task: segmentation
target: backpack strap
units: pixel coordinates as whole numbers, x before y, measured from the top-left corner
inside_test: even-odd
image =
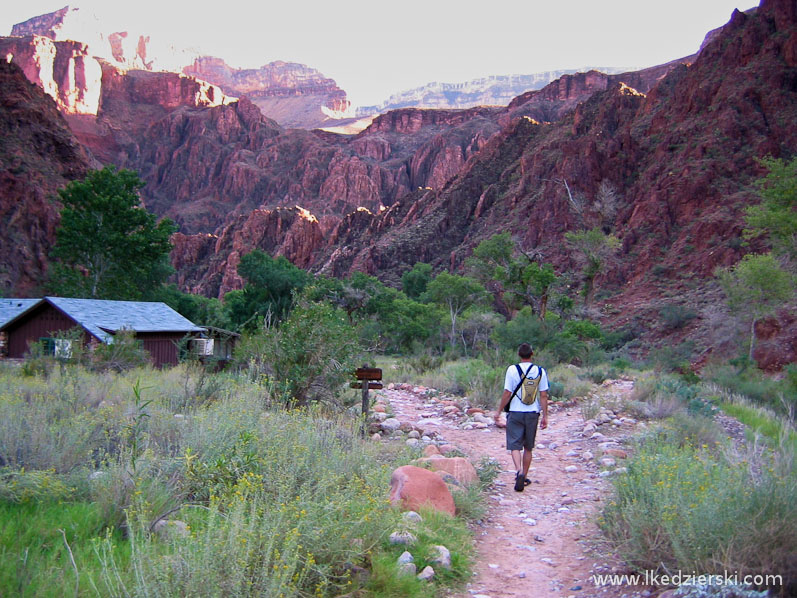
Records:
[[[514,364],[517,370],[520,377],[520,381],[513,392],[509,400],[506,404],[504,408],[504,412],[509,412],[509,406],[512,400],[517,394],[526,378],[526,376],[531,369],[531,367],[524,373],[522,369],[519,364]]]

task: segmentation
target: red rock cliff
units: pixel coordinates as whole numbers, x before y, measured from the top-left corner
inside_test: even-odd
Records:
[[[36,86],[28,81],[19,66],[0,60],[0,144],[4,148],[0,153],[0,227],[4,233],[0,237],[0,287],[6,295],[27,296],[39,292],[48,262],[48,256],[59,220],[59,205],[52,200],[56,197],[56,190],[70,181],[83,177],[89,166],[89,159],[70,131],[52,99]]]

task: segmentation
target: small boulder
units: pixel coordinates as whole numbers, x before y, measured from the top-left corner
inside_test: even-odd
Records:
[[[407,511],[403,513],[402,518],[404,522],[410,525],[416,525],[422,523],[422,518],[417,512],[413,511]]]
[[[381,430],[389,434],[395,432],[400,429],[401,423],[398,419],[394,418],[389,418],[381,422]]]
[[[413,563],[414,559],[413,555],[409,552],[405,551],[399,556],[398,561],[397,561],[399,565],[402,565],[408,563]]]
[[[451,569],[451,555],[449,550],[445,546],[439,545],[433,545],[431,548],[431,555],[430,562],[435,565],[447,569]]]
[[[411,533],[407,531],[397,531],[390,534],[389,539],[390,544],[395,545],[411,545],[418,541],[417,540],[416,536]]]
[[[431,457],[435,455],[441,455],[441,450],[436,445],[430,444],[425,447],[423,451],[424,457]]]
[[[493,423],[493,419],[486,416],[482,413],[475,413],[472,417],[473,420],[478,423],[482,423],[489,424]]]
[[[435,570],[430,566],[426,566],[417,576],[418,579],[424,581],[429,581],[435,577]]]
[[[386,405],[380,403],[375,405],[372,408],[372,412],[386,413],[387,412]]]
[[[410,465],[406,465],[396,469],[393,473],[391,480],[390,500],[394,505],[398,505],[405,510],[417,510],[425,505],[440,511],[455,515],[455,506],[452,494],[443,480],[433,472],[422,468]]]
[[[167,539],[170,537],[188,537],[190,534],[190,528],[186,523],[180,520],[175,520],[161,519],[155,523],[152,530],[156,535],[163,539]]]
[[[578,467],[575,465],[570,465],[565,467],[565,472],[570,473],[574,473],[578,471]]]
[[[463,457],[441,457],[419,458],[417,463],[431,467],[432,471],[441,472],[445,472],[453,476],[461,485],[470,486],[479,482],[478,474],[475,468],[468,460]]]
[[[600,465],[604,466],[605,467],[613,467],[617,464],[616,463],[615,459],[611,457],[602,457],[599,461]]]

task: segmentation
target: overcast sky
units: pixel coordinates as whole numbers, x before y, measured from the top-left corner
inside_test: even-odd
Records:
[[[232,0],[209,2],[205,0],[140,0],[122,3],[106,0],[82,0],[71,3],[131,31],[144,31],[153,37],[166,38],[179,47],[191,47],[222,58],[233,67],[253,68],[278,59],[306,64],[334,79],[356,106],[380,103],[391,94],[431,82],[458,82],[491,75],[526,74],[548,70],[590,67],[648,67],[695,53],[707,32],[726,23],[735,7],[744,10],[756,5],[756,0],[639,0],[489,0],[477,3],[447,0],[405,0],[394,2],[375,0],[283,0],[257,3]],[[8,35],[13,24],[62,8],[65,1],[30,0],[12,3],[8,0],[0,13],[0,35]]]

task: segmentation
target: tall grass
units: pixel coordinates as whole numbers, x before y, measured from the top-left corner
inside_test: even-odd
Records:
[[[3,535],[0,595],[49,596],[73,587],[76,596],[332,596],[354,591],[372,584],[362,572],[374,572],[375,563],[392,550],[385,539],[398,525],[399,514],[387,501],[391,471],[414,456],[403,443],[390,446],[361,439],[358,419],[319,408],[288,411],[273,404],[268,385],[233,375],[215,375],[208,380],[200,370],[183,366],[162,372],[144,369],[110,375],[88,372],[79,368],[54,368],[46,379],[3,368],[0,374],[0,529],[12,535]],[[448,544],[457,562],[465,563],[470,550],[466,525],[460,518],[439,524],[433,518],[423,531],[438,544]],[[12,519],[21,517],[48,526],[46,546],[34,543]],[[161,519],[179,519],[191,525],[189,535],[152,533]],[[85,513],[75,525],[68,523],[70,511]],[[441,575],[442,584],[464,576],[462,568],[456,577]],[[398,575],[394,565],[386,575]]]
[[[782,575],[784,580],[783,593],[797,588],[797,545],[793,542],[797,534],[797,479],[793,452],[788,450],[738,457],[710,446],[685,442],[682,434],[676,442],[671,434],[651,434],[641,445],[628,464],[627,473],[616,480],[613,500],[605,506],[600,523],[603,531],[617,546],[626,560],[638,570],[699,572],[709,574],[737,573],[741,575],[773,573]]]

